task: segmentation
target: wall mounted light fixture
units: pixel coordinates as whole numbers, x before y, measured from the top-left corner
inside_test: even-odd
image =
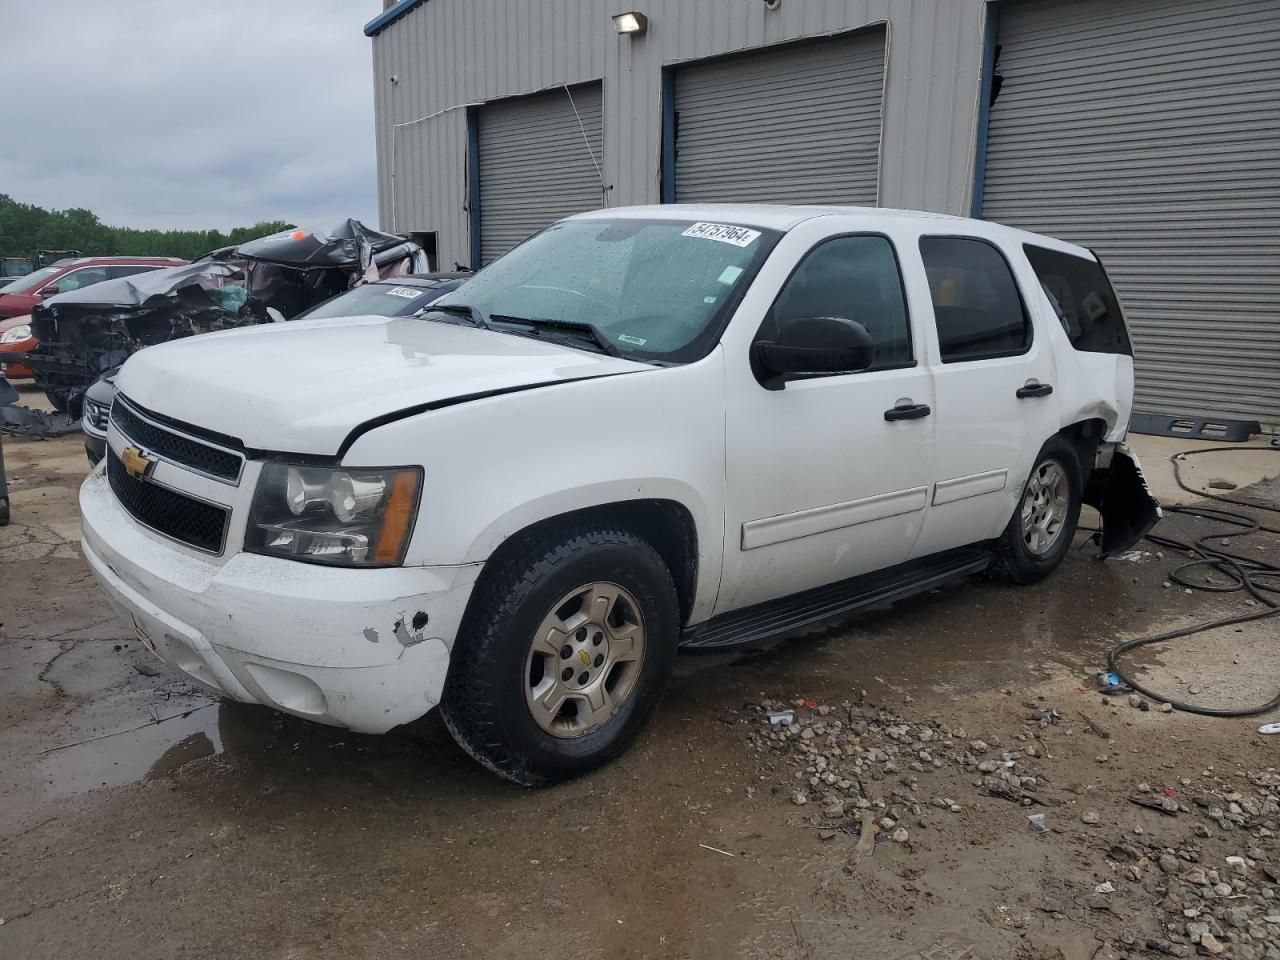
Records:
[[[644,14],[632,11],[614,15],[612,19],[617,33],[624,35],[638,36],[647,32],[648,24],[648,19]]]

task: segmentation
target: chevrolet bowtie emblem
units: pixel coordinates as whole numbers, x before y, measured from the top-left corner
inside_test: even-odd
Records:
[[[123,450],[120,456],[120,460],[126,471],[131,477],[138,478],[144,477],[156,461],[145,454],[137,446],[129,446]]]

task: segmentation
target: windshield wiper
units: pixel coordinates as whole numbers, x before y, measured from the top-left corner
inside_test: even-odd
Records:
[[[485,329],[493,329],[489,321],[480,310],[471,305],[454,303],[428,305],[423,312],[423,315],[433,312],[441,312],[464,317],[471,321],[473,326]]]
[[[547,318],[530,318],[507,315],[493,314],[490,319],[497,322],[524,325],[534,328],[530,333],[540,336],[540,330],[547,329],[551,331],[562,330],[568,333],[585,336],[599,351],[614,357],[622,357],[621,350],[595,325],[585,322]]]

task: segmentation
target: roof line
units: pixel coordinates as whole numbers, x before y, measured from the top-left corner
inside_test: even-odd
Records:
[[[373,37],[402,17],[426,1],[427,0],[399,0],[367,23],[362,30],[367,37]]]

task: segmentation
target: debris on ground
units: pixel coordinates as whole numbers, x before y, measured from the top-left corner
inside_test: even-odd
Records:
[[[1037,843],[1063,844],[1062,856],[1081,854],[1097,867],[1094,882],[1077,893],[1100,939],[1109,939],[1116,957],[1209,955],[1242,960],[1280,960],[1280,771],[1235,771],[1225,775],[1209,769],[1159,785],[1144,782],[1120,787],[1115,813],[1097,806],[1075,814],[1081,826],[1072,828],[1052,812],[1075,802],[1078,785],[1057,786],[1043,765],[1054,756],[1046,737],[1065,721],[1063,712],[1032,702],[1021,729],[1010,737],[976,736],[958,726],[936,721],[921,722],[864,702],[809,706],[802,699],[789,703],[766,700],[743,711],[755,720],[746,741],[749,749],[791,760],[791,803],[813,813],[800,814],[827,849],[838,850],[841,835],[857,839],[844,855],[859,863],[886,839],[911,854],[918,831],[965,830],[954,814],[985,803],[984,815],[1000,816],[1007,806],[992,807],[989,798],[1046,810],[1023,813],[1025,829],[1044,836]],[[1125,802],[1167,817],[1168,831],[1145,828],[1123,813]],[[1048,912],[1070,922],[1060,904]],[[1090,730],[1097,725],[1081,713]]]
[[[81,427],[80,421],[62,413],[46,411],[13,404],[0,406],[0,430],[19,436],[34,438],[49,438],[80,431]]]

